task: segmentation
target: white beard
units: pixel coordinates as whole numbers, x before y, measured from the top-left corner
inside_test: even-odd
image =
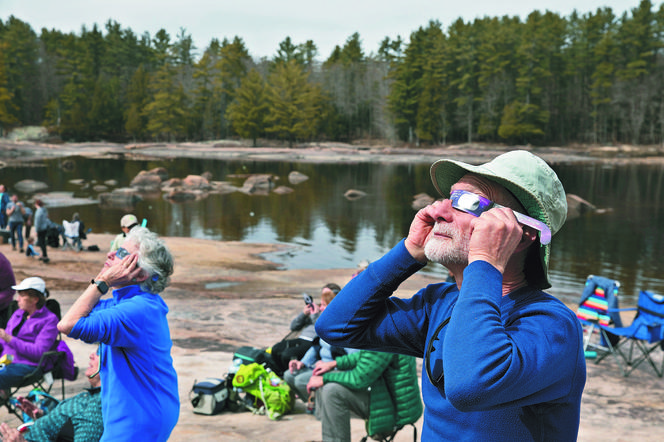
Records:
[[[446,267],[460,265],[464,266],[468,264],[469,238],[448,224],[437,224],[434,227],[433,232],[443,233],[450,238],[438,238],[432,234],[425,245],[424,251],[425,255],[429,261],[441,264]]]

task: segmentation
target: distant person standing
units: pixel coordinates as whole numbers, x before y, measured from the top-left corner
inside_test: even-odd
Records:
[[[138,220],[136,216],[132,214],[127,214],[122,217],[120,222],[121,226],[122,233],[117,235],[111,243],[110,252],[114,252],[118,250],[122,245],[127,235],[134,227],[138,225]]]
[[[0,229],[5,229],[7,226],[7,221],[6,208],[10,201],[9,196],[4,185],[0,183]]]
[[[24,211],[25,209],[24,218],[24,228],[25,232],[24,237],[27,240],[30,236],[34,220],[33,218],[34,216],[33,210],[28,206],[24,204]]]
[[[48,264],[50,260],[47,255],[47,235],[48,229],[51,223],[48,216],[48,212],[44,205],[43,201],[40,199],[35,199],[35,205],[36,209],[35,214],[35,228],[37,232],[37,244],[41,248],[42,256],[38,259]]]
[[[19,247],[21,253],[24,251],[23,246],[24,241],[23,236],[23,227],[25,210],[24,208],[24,204],[18,200],[18,196],[15,194],[11,196],[11,200],[6,208],[6,214],[8,217],[10,233],[10,237],[12,245],[12,249],[16,251],[16,244],[17,240],[16,237],[18,236]]]

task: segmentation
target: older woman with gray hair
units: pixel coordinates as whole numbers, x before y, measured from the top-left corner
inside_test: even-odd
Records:
[[[168,286],[173,269],[173,257],[164,242],[146,228],[135,227],[128,235],[121,248],[109,253],[102,269],[58,324],[58,329],[69,336],[89,343],[100,342],[102,390],[102,411],[104,426],[103,440],[143,440],[166,441],[178,420],[180,406],[176,374],[170,352],[172,345],[167,319],[168,308],[158,293]],[[108,291],[113,288],[111,299],[101,299]]]

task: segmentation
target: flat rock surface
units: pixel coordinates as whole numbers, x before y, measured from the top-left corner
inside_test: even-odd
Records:
[[[176,264],[171,286],[162,294],[170,309],[169,320],[174,345],[172,353],[178,374],[181,403],[180,419],[171,437],[172,441],[210,440],[247,441],[308,441],[321,439],[320,422],[305,413],[304,403],[298,402],[293,413],[278,421],[271,421],[265,416],[255,416],[248,412],[236,413],[226,412],[216,416],[195,415],[189,401],[189,392],[195,380],[207,377],[223,377],[230,365],[234,348],[245,345],[268,347],[277,342],[287,333],[290,321],[302,308],[301,292],[305,291],[314,294],[327,282],[347,283],[355,269],[309,270],[278,270],[276,265],[262,259],[259,254],[276,249],[276,245],[216,241],[169,237],[164,239],[174,254]],[[645,364],[627,378],[622,377],[614,360],[605,360],[599,366],[589,361],[587,383],[583,400],[579,441],[661,441],[664,424],[663,384]],[[105,260],[105,252],[49,250],[51,263],[45,264],[13,251],[9,245],[0,243],[0,251],[11,260],[18,281],[29,276],[39,276],[45,279],[52,297],[58,300],[65,312],[98,271]],[[400,287],[397,296],[407,296],[429,283],[436,282],[431,276],[416,274]],[[93,346],[65,338],[75,354],[77,365],[84,367]],[[97,244],[103,251],[107,250],[113,235],[92,233],[85,245]],[[87,383],[82,377],[66,384],[66,396],[76,395]],[[352,419],[353,440],[360,440],[365,435],[363,421]],[[412,441],[412,427],[399,432],[398,441]],[[0,413],[0,421],[19,422],[4,409]],[[418,424],[418,436],[421,432],[421,420]]]

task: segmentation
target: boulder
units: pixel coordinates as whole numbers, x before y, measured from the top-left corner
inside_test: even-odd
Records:
[[[349,189],[344,193],[344,197],[349,200],[351,201],[359,199],[367,195],[366,192],[354,189]]]
[[[272,191],[273,193],[282,194],[288,194],[293,192],[295,190],[291,188],[286,186],[278,186]]]
[[[171,189],[168,193],[164,195],[164,198],[173,202],[181,202],[185,201],[194,200],[201,195],[201,191],[192,190],[188,190],[180,188],[175,189]]]
[[[186,189],[192,190],[196,189],[197,190],[209,190],[212,188],[208,180],[203,177],[199,175],[189,175],[182,180],[182,187]]]
[[[48,185],[46,183],[29,179],[25,179],[18,182],[13,185],[15,189],[22,193],[31,193],[40,192],[48,189]]]
[[[166,190],[174,188],[180,187],[184,184],[182,184],[182,179],[180,178],[172,178],[168,180],[163,182],[162,182],[161,186],[162,190]]]
[[[165,168],[161,167],[157,167],[146,172],[149,174],[155,175],[160,177],[161,181],[164,181],[168,179],[168,172]]]
[[[262,190],[261,194],[264,194],[274,187],[275,177],[269,174],[256,174],[248,177],[240,190],[245,193],[250,194],[255,194]]]
[[[309,177],[308,176],[297,171],[291,171],[288,176],[288,180],[290,184],[295,185],[299,184],[309,179]]]
[[[204,172],[200,175],[208,181],[208,182],[212,180],[213,176],[211,172],[207,171]]]
[[[97,192],[105,192],[108,190],[108,186],[100,184],[93,186],[93,190]]]
[[[237,187],[228,182],[224,181],[214,181],[210,183],[212,187],[212,192],[220,194],[227,194],[235,192],[239,190]]]
[[[421,193],[414,196],[411,206],[414,210],[418,211],[428,205],[432,204],[435,200],[434,198],[425,193]]]
[[[144,171],[140,171],[129,184],[133,188],[139,189],[142,191],[147,191],[159,189],[161,185],[162,180],[159,175]]]
[[[587,213],[592,213],[597,211],[597,207],[575,194],[566,194],[567,206],[567,220],[569,220],[578,217]]]
[[[136,189],[130,188],[118,188],[120,189],[115,189],[111,192],[100,193],[98,196],[101,207],[102,206],[113,208],[118,208],[127,209],[127,211],[132,211],[136,203],[142,200],[142,197],[137,193]]]

